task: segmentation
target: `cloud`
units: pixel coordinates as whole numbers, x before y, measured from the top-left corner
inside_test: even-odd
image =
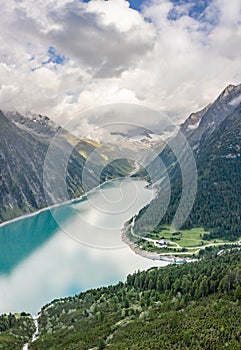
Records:
[[[84,110],[108,103],[135,103],[149,106],[164,112],[179,122],[190,113],[201,108],[212,101],[226,85],[240,83],[241,78],[240,67],[241,37],[240,20],[241,3],[237,0],[232,0],[228,3],[224,0],[214,0],[200,13],[192,15],[193,4],[182,0],[177,4],[167,0],[151,0],[144,3],[141,12],[132,9],[126,0],[92,0],[86,3],[75,0],[57,0],[43,1],[23,0],[19,2],[10,0],[2,5],[2,12],[0,44],[2,49],[0,56],[0,109],[16,109],[22,112],[29,110],[48,115],[61,123],[80,114]],[[138,122],[138,115],[133,117],[133,122]]]

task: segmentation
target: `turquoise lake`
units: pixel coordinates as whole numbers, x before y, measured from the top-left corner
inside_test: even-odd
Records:
[[[121,231],[125,222],[133,216],[155,196],[154,190],[145,188],[147,182],[136,180],[124,179],[109,182],[92,191],[82,199],[48,210],[43,211],[35,215],[23,218],[0,227],[0,313],[27,311],[33,313],[37,312],[42,306],[53,299],[78,293],[91,288],[109,285],[125,279],[127,275],[139,269],[143,270],[155,266],[163,266],[168,264],[162,261],[153,261],[135,254],[121,239]]]

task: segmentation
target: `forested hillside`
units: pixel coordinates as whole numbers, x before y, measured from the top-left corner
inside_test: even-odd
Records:
[[[194,134],[198,131],[199,147],[195,149],[194,154],[196,162],[198,178],[196,199],[190,215],[180,228],[189,229],[193,227],[202,227],[207,231],[212,232],[204,239],[221,238],[234,240],[240,237],[241,203],[240,204],[241,192],[241,126],[241,105],[239,104],[232,113],[223,119],[223,112],[221,115],[222,122],[214,129],[212,120],[216,121],[221,107],[212,110],[210,122],[212,130],[207,129],[200,140],[200,131],[192,130],[189,136],[194,143]],[[165,214],[157,227],[161,229],[162,225],[170,225],[177,210],[182,193],[183,182],[180,167],[175,156],[168,145],[165,150],[159,156],[167,168],[171,185],[171,196],[169,206]],[[168,184],[165,178],[160,186],[160,190],[156,199],[150,204],[148,216],[143,216],[144,220],[140,218],[143,211],[141,211],[135,226],[135,233],[147,232],[148,228],[153,229],[152,222],[158,222],[157,217],[161,217],[161,210],[163,201],[165,201]],[[214,119],[214,111],[217,115]],[[207,111],[204,118],[208,113]]]
[[[179,266],[173,265],[163,268],[154,268],[146,272],[138,272],[127,277],[126,283],[120,283],[115,286],[93,290],[68,298],[54,301],[42,308],[40,320],[40,338],[29,347],[33,350],[51,349],[66,349],[70,350],[91,349],[144,349],[156,350],[163,349],[212,349],[240,349],[241,335],[241,254],[236,251],[211,259]]]
[[[182,228],[202,227],[212,232],[206,239],[216,237],[232,239],[237,239],[240,235],[241,202],[240,204],[241,192],[241,156],[240,152],[241,142],[241,106],[239,106],[234,113],[226,118],[217,130],[213,133],[208,142],[203,144],[200,148],[196,156],[197,169],[198,173],[198,186],[196,199],[190,215],[184,224]],[[167,223],[171,223],[174,214],[178,205],[178,200],[181,196],[182,184],[180,177],[177,177],[172,185],[172,195],[170,205],[166,214],[160,224]]]
[[[241,204],[240,200],[241,196],[241,111],[241,104],[235,112],[226,118],[219,127],[213,134],[208,142],[202,145],[197,156],[197,164],[199,179],[197,197],[192,211],[188,219],[185,224],[186,228],[199,225],[211,230],[212,234],[210,237],[220,237],[232,239],[237,239],[241,234],[240,230],[241,224]]]

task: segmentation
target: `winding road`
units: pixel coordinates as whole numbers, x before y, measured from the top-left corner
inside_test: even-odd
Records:
[[[131,235],[136,238],[141,239],[140,238],[146,241],[152,242],[156,247],[161,248],[167,247],[170,249],[174,249],[179,248],[177,249],[182,249],[184,248],[188,250],[193,250],[191,251],[193,252],[171,252],[157,253],[161,256],[169,256],[174,254],[177,255],[191,255],[196,254],[201,250],[206,248],[207,247],[217,246],[232,245],[237,245],[241,246],[241,239],[238,240],[234,242],[216,243],[211,243],[204,245],[201,246],[185,247],[180,246],[177,242],[173,242],[171,240],[172,245],[168,246],[166,245],[160,246],[159,241],[146,237],[141,236],[141,237],[135,234],[133,229],[134,225],[134,221],[135,219],[134,218],[130,226],[131,230]],[[218,254],[222,252],[227,249],[222,249]],[[197,250],[193,251],[195,248]],[[167,240],[165,241],[169,241],[170,240]]]

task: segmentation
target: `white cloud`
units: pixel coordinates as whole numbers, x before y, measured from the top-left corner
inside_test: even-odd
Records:
[[[240,67],[241,38],[240,15],[241,3],[237,0],[213,0],[199,20],[189,16],[190,4],[174,5],[169,0],[154,0],[147,2],[141,13],[130,8],[129,3],[123,0],[95,0],[85,3],[75,0],[59,0],[43,1],[23,0],[19,2],[11,0],[2,4],[1,12],[0,37],[1,52],[0,57],[0,108],[43,113],[61,122],[77,115],[84,110],[108,103],[122,102],[143,104],[165,112],[177,120],[181,120],[189,114],[212,101],[224,87],[230,83],[240,83],[241,78]],[[57,54],[65,57],[62,66],[53,60],[49,60],[48,50],[50,46],[55,48]],[[175,18],[170,16],[170,10]]]
[[[239,0],[232,0],[228,2],[224,0],[213,0],[208,7],[206,12],[208,16],[211,21],[217,22],[222,25],[229,26],[233,26],[239,24],[240,24],[241,6],[241,4]]]
[[[124,0],[107,1],[97,0],[95,1],[91,1],[87,4],[86,12],[98,14],[98,22],[104,26],[114,26],[123,33],[125,33],[132,29],[136,27],[143,26],[143,18],[140,13],[130,8],[128,2]],[[147,23],[145,27],[148,27]]]

